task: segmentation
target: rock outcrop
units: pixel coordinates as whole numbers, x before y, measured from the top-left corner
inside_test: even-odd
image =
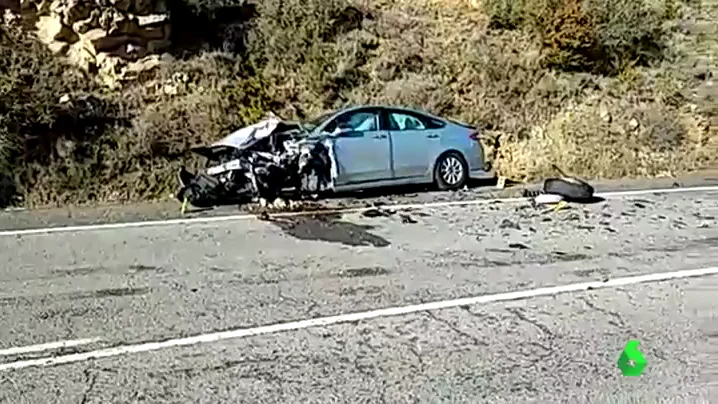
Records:
[[[170,46],[171,24],[168,11],[164,0],[19,0],[23,15],[34,25],[38,38],[56,53],[66,55],[73,63],[89,72],[99,73],[107,84],[113,86],[122,81],[129,72],[134,78],[144,70],[157,68],[163,59],[171,59],[165,52]]]

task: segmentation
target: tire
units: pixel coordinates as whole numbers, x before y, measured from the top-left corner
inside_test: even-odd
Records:
[[[461,188],[466,182],[468,178],[468,167],[463,157],[459,154],[455,152],[450,152],[444,154],[438,158],[434,170],[434,178],[436,185],[439,190],[456,190]]]
[[[589,201],[593,199],[594,193],[594,188],[589,184],[579,179],[571,177],[549,178],[544,183],[544,192],[550,194],[555,194],[563,196],[565,200],[576,201]]]

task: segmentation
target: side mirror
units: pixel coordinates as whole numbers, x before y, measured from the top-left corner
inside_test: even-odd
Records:
[[[334,132],[333,131],[332,136],[337,137],[338,137],[349,134],[355,131],[352,127],[346,124],[341,124],[339,125],[338,125]]]

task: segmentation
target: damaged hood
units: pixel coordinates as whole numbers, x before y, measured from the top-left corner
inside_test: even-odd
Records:
[[[302,128],[297,122],[285,121],[275,116],[271,116],[263,120],[252,125],[237,130],[208,146],[201,146],[192,148],[192,151],[205,157],[210,157],[221,151],[228,149],[226,148],[235,149],[241,151],[251,147],[261,140],[270,137],[272,134],[286,132],[292,130],[298,130]]]
[[[282,121],[274,116],[269,118],[254,124],[240,129],[233,132],[227,136],[209,146],[210,147],[220,147],[225,146],[243,150],[251,146],[258,141],[269,136],[276,131]]]

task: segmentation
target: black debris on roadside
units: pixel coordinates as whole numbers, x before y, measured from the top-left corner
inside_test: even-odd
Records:
[[[503,219],[499,226],[500,229],[510,229],[521,230],[521,227],[516,223],[508,219]]]
[[[406,214],[402,214],[400,215],[402,223],[407,224],[414,224],[419,222],[410,215]]]
[[[571,213],[571,214],[567,216],[565,220],[568,221],[579,221],[581,218],[579,214],[575,213]]]
[[[388,217],[394,215],[396,212],[392,210],[388,210],[375,208],[371,208],[366,210],[362,212],[362,216],[371,218],[382,217]]]
[[[672,227],[679,229],[683,229],[687,227],[688,225],[684,222],[681,220],[674,220],[672,223]]]

